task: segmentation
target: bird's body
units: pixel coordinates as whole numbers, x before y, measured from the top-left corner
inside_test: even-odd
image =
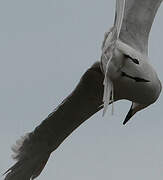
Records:
[[[13,149],[15,154],[14,158],[18,161],[6,172],[5,180],[30,180],[35,178],[40,174],[46,163],[50,155],[72,132],[77,127],[91,116],[104,107],[104,113],[105,113],[109,104],[122,99],[126,99],[132,102],[131,107],[125,119],[124,124],[137,112],[155,102],[159,96],[161,91],[161,84],[156,72],[150,63],[148,56],[148,40],[149,34],[156,12],[162,1],[163,0],[116,0],[116,13],[114,25],[105,36],[102,48],[101,62],[97,62],[90,68],[86,72],[82,77],[79,83],[75,89],[41,124],[19,141]]]

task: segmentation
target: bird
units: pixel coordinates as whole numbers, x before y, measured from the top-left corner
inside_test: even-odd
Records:
[[[149,35],[154,18],[158,9],[162,2],[162,0],[116,0],[116,9],[114,25],[109,31],[105,33],[105,37],[102,46],[102,51],[101,62],[104,75],[105,73],[104,84],[104,94],[103,98],[104,106],[103,115],[105,114],[107,109],[108,105],[114,102],[122,99],[126,99],[132,102],[131,107],[123,123],[125,125],[131,118],[135,113],[147,107],[155,102],[158,98],[162,89],[161,83],[155,70],[150,63],[150,60],[148,56],[148,41]]]
[[[102,44],[102,52],[101,59],[93,64],[82,76],[79,82],[73,91],[55,108],[53,112],[38,125],[35,129],[19,139],[12,148],[14,153],[13,157],[16,161],[16,163],[4,173],[5,177],[5,180],[31,180],[37,178],[44,168],[52,152],[56,150],[65,139],[77,128],[94,114],[103,109],[103,115],[105,115],[109,104],[112,104],[119,100],[126,99],[132,102],[131,107],[123,123],[126,124],[135,113],[147,107],[155,102],[159,96],[162,88],[161,83],[156,72],[150,63],[148,56],[148,40],[151,27],[158,9],[163,0],[116,0],[116,8],[114,24],[113,26],[109,31],[105,33],[104,40]]]

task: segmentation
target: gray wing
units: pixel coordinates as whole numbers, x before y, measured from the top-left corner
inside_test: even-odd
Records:
[[[43,122],[24,138],[23,137],[22,142],[18,141],[16,149],[14,147],[15,154],[16,164],[11,167],[6,173],[7,173],[5,180],[30,180],[36,178],[40,174],[44,167],[52,151],[54,151],[64,140],[68,136],[79,126],[91,116],[102,108],[103,84],[104,74],[101,72],[100,63],[96,63],[89,69],[86,72],[82,77],[79,83],[75,89]]]
[[[162,1],[163,0],[126,0],[122,25],[120,35],[120,40],[129,45],[140,52],[146,54],[147,56],[148,50],[148,39],[151,28],[153,22],[157,11]]]

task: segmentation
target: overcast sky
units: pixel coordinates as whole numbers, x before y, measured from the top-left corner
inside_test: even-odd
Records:
[[[115,0],[25,0],[0,0],[0,93],[0,119],[1,123],[0,130],[0,172],[1,174],[15,162],[11,158],[11,145],[22,135],[33,130],[73,89],[86,69],[92,65],[101,56],[101,44],[103,39],[103,35],[113,23],[114,17]],[[155,180],[162,180],[163,176],[163,119],[162,115],[163,107],[163,96],[161,95],[159,99],[155,104],[135,115],[127,125],[123,127],[122,123],[130,106],[130,102],[124,101],[115,104],[115,113],[113,117],[109,111],[103,119],[102,112],[99,112],[82,125],[68,138],[64,142],[52,155],[38,180],[62,180],[66,179],[73,180],[102,180],[106,179],[111,180]],[[163,48],[163,5],[158,12],[150,35],[149,52],[151,62],[157,71],[162,82],[163,82],[163,60],[162,56]]]

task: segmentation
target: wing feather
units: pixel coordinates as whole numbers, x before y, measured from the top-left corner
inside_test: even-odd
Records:
[[[100,63],[98,62],[93,65],[82,77],[79,83],[73,92],[49,115],[40,125],[35,128],[36,129],[19,140],[13,150],[15,154],[14,157],[17,161],[11,168],[6,171],[6,175],[5,180],[28,180],[35,179],[41,172],[46,164],[51,153],[53,151],[62,143],[67,136],[68,136],[79,126],[91,116],[98,111],[104,107],[102,106],[103,82],[104,76],[100,68]]]

